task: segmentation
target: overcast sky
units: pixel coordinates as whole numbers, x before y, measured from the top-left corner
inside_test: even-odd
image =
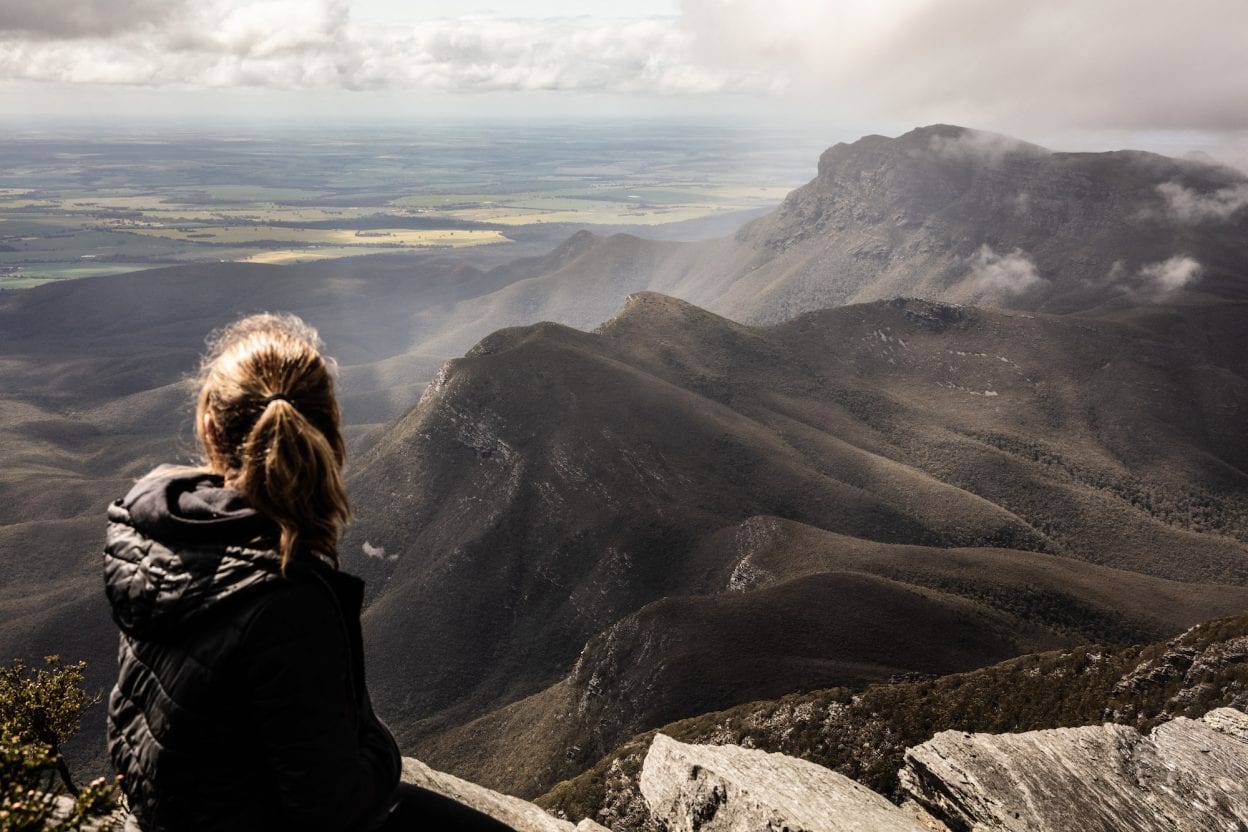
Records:
[[[259,116],[350,118],[462,115],[723,115],[739,118],[793,117],[887,132],[938,121],[972,125],[1036,139],[1065,135],[1142,137],[1145,141],[1237,146],[1248,132],[1248,0],[629,0],[468,0],[456,3],[421,0],[0,0],[0,120],[79,114],[97,118]]]

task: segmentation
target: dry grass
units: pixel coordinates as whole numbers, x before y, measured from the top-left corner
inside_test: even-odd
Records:
[[[467,246],[506,242],[507,238],[496,230],[404,229],[393,228],[371,230],[286,228],[268,225],[163,228],[132,228],[127,230],[131,233],[189,242],[212,244],[244,245],[266,242],[284,242],[308,245],[391,247]]]

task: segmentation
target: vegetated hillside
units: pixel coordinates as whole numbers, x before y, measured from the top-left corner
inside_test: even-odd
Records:
[[[490,786],[531,796],[576,773],[637,732],[684,715],[829,684],[859,685],[885,678],[942,673],[1033,650],[1107,639],[1121,642],[1173,632],[1204,610],[1236,611],[1248,608],[1246,588],[1181,584],[1036,553],[994,549],[935,549],[871,543],[772,518],[754,518],[709,540],[740,559],[724,590],[715,594],[664,598],[646,605],[590,641],[568,675],[550,688],[418,744],[415,750]]]
[[[1198,350],[1151,334],[1159,322],[1109,323],[902,301],[823,310],[771,328],[745,327],[668,297],[642,293],[593,335],[550,324],[498,332],[444,369],[419,406],[380,436],[352,475],[358,518],[345,546],[351,568],[367,573],[377,589],[365,622],[378,704],[408,744],[436,765],[528,792],[613,739],[611,731],[763,693],[878,679],[904,671],[948,672],[1065,640],[1149,638],[1244,606],[1242,590],[1200,584],[1248,584],[1248,439],[1234,428],[1248,415],[1248,382]],[[497,757],[543,714],[563,713],[587,692],[602,697],[605,729],[570,718],[580,750],[556,761],[537,749],[509,769]],[[535,694],[542,699],[455,732],[488,712]],[[1151,576],[1151,581],[1113,577],[1091,564]],[[868,630],[847,625],[855,615],[880,621]],[[770,543],[767,516],[786,522]],[[1195,307],[1170,311],[1170,319],[1204,314]],[[798,618],[794,610],[824,609],[829,615]],[[864,542],[927,548],[895,550]]]
[[[824,765],[894,798],[904,750],[944,730],[999,733],[1116,722],[1145,731],[1176,716],[1197,717],[1218,706],[1248,707],[1248,616],[1203,623],[1171,641],[1120,648],[1089,646],[1026,656],[969,673],[868,687],[864,690],[829,689],[758,702],[665,725],[658,730],[684,742],[743,745],[792,755]],[[590,817],[618,832],[658,832],[637,787],[637,776],[654,731],[632,738],[582,775],[560,784],[538,800],[539,805],[574,820]]]

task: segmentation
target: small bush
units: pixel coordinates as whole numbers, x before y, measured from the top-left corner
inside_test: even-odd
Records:
[[[116,827],[112,817],[118,806],[117,787],[100,778],[81,788],[73,781],[60,749],[78,728],[83,711],[99,699],[88,696],[83,686],[85,663],[62,665],[57,657],[50,656],[44,668],[28,668],[20,658],[0,671],[0,832],[25,832],[85,830],[110,830]]]

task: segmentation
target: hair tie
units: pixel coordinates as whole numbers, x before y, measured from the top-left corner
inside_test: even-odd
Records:
[[[278,393],[266,397],[263,401],[264,406],[266,407],[270,404],[276,401],[284,401],[293,405],[294,403],[292,399],[287,395],[282,393]]]

